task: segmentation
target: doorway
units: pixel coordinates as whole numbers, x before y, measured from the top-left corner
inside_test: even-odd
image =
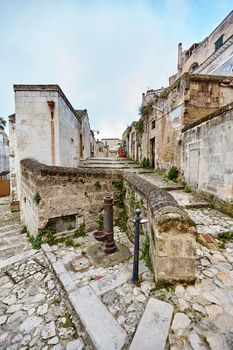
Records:
[[[155,166],[155,137],[151,139],[150,140],[150,160],[149,158],[150,162],[150,165],[153,169]]]

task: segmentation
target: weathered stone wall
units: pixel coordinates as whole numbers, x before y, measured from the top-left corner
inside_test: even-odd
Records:
[[[152,141],[154,137],[155,143],[154,157],[155,168],[160,167],[165,169],[172,165],[176,165],[180,169],[182,160],[182,128],[190,125],[229,103],[233,102],[233,77],[201,75],[202,74],[192,74],[185,73],[174,84],[160,92],[159,94],[152,96],[149,90],[149,101],[145,97],[142,106],[145,107],[153,102],[152,107],[144,119],[144,131],[141,139],[142,141],[143,156],[151,160],[152,156]],[[132,126],[129,138],[131,141],[134,130]],[[155,129],[151,128],[153,119],[155,122]],[[137,149],[137,144],[134,148]]]
[[[182,168],[184,172],[185,180],[193,186],[199,189],[213,194],[224,200],[233,200],[233,115],[233,103],[232,103],[197,122],[194,125],[184,129],[183,138],[183,163]]]
[[[119,190],[114,186],[113,182],[118,178],[118,173],[114,174],[109,171],[100,171],[93,169],[81,169],[57,167],[49,167],[32,160],[22,160],[21,165],[22,178],[21,185],[22,191],[20,200],[22,220],[28,228],[31,234],[36,235],[38,230],[43,228],[48,224],[49,219],[60,218],[66,216],[73,215],[77,215],[77,224],[84,221],[88,230],[97,228],[97,220],[99,216],[99,210],[103,203],[103,197],[107,195],[112,195],[117,198]],[[34,198],[38,192],[41,200],[36,204]]]
[[[32,160],[23,160],[21,164],[22,168],[22,190],[21,207],[22,219],[32,234],[36,234],[38,229],[45,227],[50,219],[63,217],[74,214],[85,222],[88,229],[97,228],[97,219],[99,215],[99,209],[103,202],[103,195],[112,194],[117,202],[118,198],[125,201],[120,207],[122,216],[127,212],[129,219],[125,224],[132,238],[133,228],[131,220],[134,216],[133,209],[139,205],[142,209],[142,216],[148,219],[147,230],[150,240],[150,250],[156,279],[183,280],[191,280],[195,278],[194,254],[195,250],[195,238],[196,230],[194,224],[173,198],[166,192],[160,189],[133,173],[87,169],[78,169],[46,166]],[[124,189],[114,183],[123,179]],[[37,205],[34,199],[37,192],[40,196],[40,200]],[[115,214],[118,210],[116,204]]]
[[[193,280],[195,275],[195,266],[194,261],[196,228],[194,224],[185,212],[179,207],[177,203],[171,195],[159,188],[134,174],[124,173],[124,185],[126,189],[125,204],[128,210],[129,216],[133,219],[133,209],[139,205],[142,211],[142,218],[148,219],[148,223],[143,226],[143,231],[149,235],[150,243],[150,250],[153,267],[156,279],[161,280]],[[129,232],[132,238],[134,230],[134,226],[129,220],[128,224]]]
[[[59,151],[58,152],[58,158],[56,162],[56,165],[68,167],[77,167],[79,163],[80,157],[80,142],[79,135],[81,128],[80,121],[76,117],[74,113],[60,95],[58,95],[58,122],[59,124],[57,132],[58,132],[56,139],[56,147]]]

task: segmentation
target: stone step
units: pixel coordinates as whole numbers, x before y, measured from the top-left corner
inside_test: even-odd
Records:
[[[208,207],[209,205],[209,203],[207,201],[199,199],[197,199],[191,194],[193,193],[187,193],[182,190],[176,190],[178,189],[169,191],[167,192],[173,196],[173,197],[178,203],[181,207],[185,209],[192,208],[201,208]]]
[[[10,231],[15,229],[19,229],[22,227],[18,224],[12,224],[14,225],[9,225],[0,227],[0,233],[2,233]]]
[[[127,265],[129,266],[125,266],[118,270],[115,274],[111,274],[107,275],[100,279],[89,283],[90,286],[94,291],[97,295],[101,295],[127,282],[132,276],[132,272],[133,266],[131,265]],[[144,264],[140,261],[139,264],[139,274],[141,274],[148,270],[147,269]]]
[[[1,243],[0,252],[4,251],[5,252],[9,250],[12,250],[12,254],[14,254],[16,249],[18,250],[19,248],[24,246],[27,245],[27,242],[23,240],[22,242],[18,241],[16,244],[16,242],[7,244],[4,244],[3,247]]]
[[[117,169],[121,169],[136,168],[140,168],[140,166],[136,164],[128,165],[119,165],[115,164],[117,165],[105,164],[85,164],[87,165],[83,165],[79,167],[90,168],[95,168],[102,169],[100,168],[106,169],[106,168],[110,169],[112,168]]]
[[[89,286],[85,286],[69,294],[69,298],[75,310],[79,316],[96,349],[101,350],[118,350],[122,349],[126,339],[126,333],[111,314],[106,307],[100,300]],[[140,349],[145,349],[144,347]]]
[[[11,237],[15,235],[18,235],[20,232],[20,228],[16,229],[18,228],[14,229],[13,229],[9,231],[4,232],[6,231],[0,233],[0,238],[4,238],[5,236],[7,237]]]
[[[0,269],[4,268],[13,264],[21,260],[27,259],[29,257],[35,254],[36,254],[37,251],[35,250],[28,250],[24,252],[22,252],[11,257],[3,260],[0,260]]]
[[[173,313],[173,306],[165,302],[158,300],[154,298],[150,298],[148,302],[145,310],[138,326],[132,342],[130,346],[129,350],[143,350],[141,349],[150,350],[161,350],[165,349],[167,336],[168,336],[169,329]]]

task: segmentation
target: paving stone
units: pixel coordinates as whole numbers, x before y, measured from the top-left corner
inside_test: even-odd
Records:
[[[1,316],[0,317],[0,325],[2,325],[6,322],[7,318],[7,316],[5,315]]]
[[[41,334],[42,338],[45,339],[51,338],[55,336],[56,334],[55,323],[56,322],[52,321],[48,323],[44,326],[44,327]]]
[[[46,303],[44,304],[39,306],[37,310],[37,314],[40,315],[45,315],[47,313],[48,309],[48,304]]]
[[[188,338],[193,350],[204,350],[206,349],[202,344],[200,337],[195,333],[191,333],[193,334],[190,334]]]
[[[13,313],[20,310],[22,306],[22,304],[14,304],[12,305],[7,309],[6,313]]]
[[[35,316],[28,316],[25,321],[20,325],[20,331],[22,332],[29,333],[33,331],[39,324],[43,322],[42,318]]]
[[[138,326],[132,342],[129,349],[132,350],[139,350],[144,349],[151,350],[158,349],[163,350],[165,347],[173,312],[173,307],[169,304],[159,300],[152,298],[150,298],[147,304],[146,308]]]
[[[211,350],[231,350],[228,346],[225,340],[225,339],[224,335],[220,335],[214,334],[210,336],[208,336],[207,335],[206,340],[209,345]]]
[[[17,311],[10,316],[7,321],[7,324],[11,323],[17,320],[21,320],[25,317],[25,313],[23,311],[19,310],[20,311]]]
[[[171,329],[175,332],[179,330],[182,330],[186,328],[190,325],[191,321],[185,313],[176,313],[173,320],[172,324]]]
[[[58,344],[59,340],[60,339],[56,336],[48,340],[48,344],[53,345],[54,345]]]
[[[8,305],[11,305],[15,303],[16,301],[16,295],[14,294],[12,295],[11,295],[4,299],[3,302],[4,303]]]
[[[209,305],[205,307],[207,313],[210,319],[215,319],[216,317],[217,316],[223,312],[223,308],[221,306],[217,305]]]
[[[126,334],[125,332],[92,290],[90,287],[86,286],[70,294],[69,297],[72,304],[84,325],[87,332],[98,350],[110,350],[112,349],[117,350],[122,348],[124,344],[126,338]]]
[[[74,340],[70,342],[66,345],[66,350],[84,350],[85,348],[83,343],[82,340],[78,339]]]
[[[181,285],[177,285],[179,286],[176,286],[175,290],[175,294],[178,298],[182,298],[183,297],[185,292],[185,288]]]

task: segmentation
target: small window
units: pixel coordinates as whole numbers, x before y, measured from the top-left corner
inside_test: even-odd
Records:
[[[198,67],[199,66],[198,63],[195,63],[192,67],[192,72],[194,72]]]
[[[215,43],[215,51],[217,51],[223,44],[223,34]]]
[[[154,129],[155,127],[155,121],[154,119],[151,123],[151,129]]]

